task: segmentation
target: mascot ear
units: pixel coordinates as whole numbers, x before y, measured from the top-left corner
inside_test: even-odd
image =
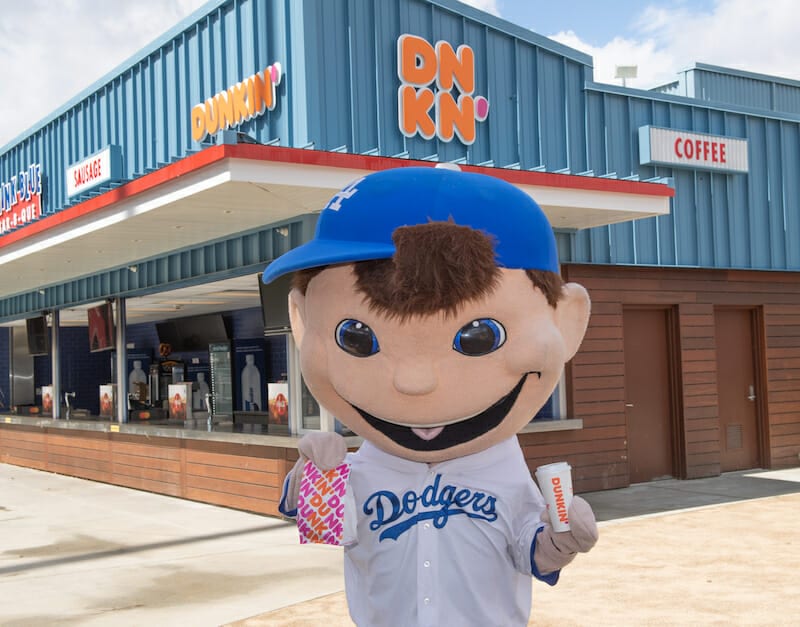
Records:
[[[291,330],[296,344],[299,350],[301,346],[305,330],[305,296],[296,288],[290,291],[288,298],[288,305]]]
[[[558,303],[556,309],[556,323],[562,335],[566,351],[565,361],[569,361],[576,353],[584,336],[589,320],[591,305],[588,293],[584,287],[576,283],[566,283],[563,289],[563,297]]]

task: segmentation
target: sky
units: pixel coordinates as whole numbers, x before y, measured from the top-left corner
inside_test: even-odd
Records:
[[[621,84],[614,76],[617,65],[637,65],[637,78],[627,80],[627,86],[646,89],[675,80],[679,71],[697,62],[707,63],[800,80],[800,20],[796,19],[798,0],[563,0],[465,0],[469,4],[586,53],[594,58],[594,79],[599,82]],[[200,0],[0,0],[0,149],[206,3]]]

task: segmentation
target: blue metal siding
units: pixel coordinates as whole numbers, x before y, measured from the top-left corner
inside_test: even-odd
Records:
[[[179,26],[103,82],[92,87],[0,155],[0,180],[6,180],[32,162],[42,161],[46,183],[44,210],[51,213],[86,198],[66,199],[65,168],[112,143],[122,147],[125,179],[131,179],[203,147],[191,140],[190,109],[197,104],[278,60],[284,68],[276,109],[240,125],[239,130],[266,144],[451,161],[644,180],[672,177],[677,191],[670,215],[558,236],[570,260],[599,263],[682,265],[800,270],[800,82],[699,65],[685,73],[675,88],[712,102],[591,83],[591,60],[580,53],[449,0],[220,0],[194,21]],[[472,47],[476,61],[476,92],[490,101],[490,117],[478,125],[475,144],[404,137],[398,127],[397,37],[405,33]],[[751,173],[730,175],[639,164],[637,128],[647,124],[749,139]]]
[[[779,112],[796,113],[800,113],[800,87],[777,84],[774,87],[774,109]]]
[[[519,157],[520,164],[523,169],[532,169],[538,167],[542,164],[540,149],[540,115],[537,89],[539,72],[538,71],[537,49],[517,42],[516,47],[516,76],[517,92],[516,96],[517,110]]]
[[[573,233],[570,260],[591,263],[643,264],[768,269],[800,269],[800,208],[798,176],[800,169],[800,118],[775,119],[769,112],[725,111],[690,100],[595,85],[591,85],[587,92],[588,147],[589,167],[597,175],[633,176],[643,180],[660,177],[672,178],[676,191],[670,215],[592,229],[589,233]],[[749,142],[749,174],[729,174],[646,165],[640,167],[635,131],[646,123],[675,129],[747,138]],[[603,245],[608,239],[610,251]]]
[[[487,58],[494,59],[490,72],[488,64],[484,73],[488,80],[488,99],[491,104],[491,115],[481,126],[488,127],[487,131],[490,148],[489,154],[494,162],[504,165],[519,163],[520,159],[516,138],[518,129],[515,87],[516,83],[516,51],[515,42],[512,38],[489,30],[487,34]]]
[[[786,227],[785,239],[786,243],[786,268],[800,268],[800,175],[800,127],[784,124],[781,128],[783,141],[781,160],[781,170],[779,178],[782,185],[782,204]]]
[[[689,95],[701,100],[720,103],[728,103],[751,108],[786,113],[800,114],[800,81],[765,75],[698,63],[684,74],[689,86]]]
[[[567,135],[565,108],[565,79],[562,57],[541,50],[538,56],[538,73],[542,78],[542,82],[539,87],[540,93],[540,118],[543,122],[540,127],[541,140],[545,166],[548,171],[555,171],[567,168],[568,164],[566,139]]]
[[[363,124],[353,124],[353,136],[351,142],[352,152],[363,153],[377,150],[379,144],[377,90],[377,77],[375,59],[376,46],[375,19],[375,3],[370,0],[349,0],[348,11],[352,18],[352,27],[349,31],[350,48],[358,53],[351,55],[350,75],[354,81],[358,81],[360,89],[353,91],[353,106],[350,119],[363,119]],[[357,51],[370,51],[371,54],[363,54]]]
[[[769,268],[770,256],[768,189],[768,168],[766,127],[762,119],[747,119],[747,135],[750,142],[750,155],[762,155],[762,158],[751,159],[748,180],[748,200],[749,210],[748,214],[749,240],[744,240],[742,244],[749,246],[752,266],[758,268]]]

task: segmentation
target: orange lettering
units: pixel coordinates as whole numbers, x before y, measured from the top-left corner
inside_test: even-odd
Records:
[[[405,136],[412,137],[417,131],[426,139],[432,139],[435,134],[435,124],[429,113],[434,104],[434,94],[430,89],[424,88],[418,90],[408,84],[401,87],[398,93],[399,101],[399,108],[401,119],[401,130]]]
[[[400,80],[417,86],[424,86],[429,84],[436,78],[437,68],[436,51],[430,43],[420,37],[406,34],[401,36],[398,40],[398,76]]]
[[[248,107],[245,98],[247,87],[243,81],[228,89],[228,99],[233,103],[233,115],[238,124],[249,117]]]
[[[318,491],[320,495],[324,496],[331,492],[332,486],[328,481],[327,477],[323,476],[314,484],[315,489]]]
[[[236,123],[236,122],[233,116],[233,102],[228,96],[228,92],[220,92],[215,98],[218,113],[217,120],[220,130],[225,129]]]
[[[272,102],[272,91],[268,72],[265,72],[266,76],[262,77],[258,72],[247,80],[252,81],[254,94],[253,102],[254,114],[260,114],[267,108],[271,108]]]
[[[436,96],[436,115],[439,125],[439,138],[443,141],[451,141],[455,132],[464,144],[472,144],[476,137],[474,99],[470,96],[459,96],[457,103],[451,92],[439,92]]]
[[[219,116],[216,107],[216,98],[210,98],[206,101],[204,109],[206,130],[208,134],[215,134],[219,128]]]
[[[469,95],[474,91],[474,54],[471,48],[465,45],[459,46],[457,53],[448,42],[442,41],[436,43],[436,52],[439,64],[437,83],[440,89],[448,91],[452,89],[453,85],[457,84],[462,94]]]

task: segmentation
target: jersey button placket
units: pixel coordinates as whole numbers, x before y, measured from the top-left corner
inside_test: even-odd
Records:
[[[419,526],[417,553],[417,580],[418,602],[418,614],[421,625],[437,625],[436,603],[438,594],[434,569],[435,560],[438,553],[438,530],[434,526],[431,519],[425,519]],[[426,507],[424,511],[436,511],[437,507]],[[428,481],[432,483],[433,479],[429,476]]]

